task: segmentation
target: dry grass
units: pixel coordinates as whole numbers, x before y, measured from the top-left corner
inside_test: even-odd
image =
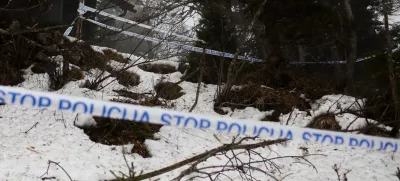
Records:
[[[183,90],[180,86],[170,82],[160,82],[154,87],[157,93],[158,96],[162,98],[168,100],[174,100],[179,98],[185,94],[182,92],[181,91]]]
[[[120,96],[130,98],[135,100],[139,100],[139,99],[143,98],[143,94],[135,93],[130,91],[124,90],[113,90],[113,92],[115,92]]]
[[[112,60],[122,63],[128,63],[130,60],[127,58],[125,58],[120,54],[109,49],[104,49],[106,50],[102,50],[104,54],[108,59],[108,60]]]
[[[84,79],[85,77],[84,73],[80,69],[73,67],[70,69],[69,76],[69,80],[71,81],[75,81]]]
[[[131,86],[136,86],[140,84],[140,76],[137,74],[132,72],[126,71],[122,71],[120,72],[115,72],[116,76],[117,81],[118,79],[119,84],[126,86],[126,87]]]
[[[139,68],[145,71],[150,72],[161,74],[168,74],[176,72],[178,70],[175,67],[167,64],[143,64],[138,66]]]
[[[366,125],[362,128],[361,129],[361,133],[364,134],[373,136],[388,137],[392,137],[390,131],[388,131],[382,128],[377,126],[378,125],[374,125],[370,124],[372,125]]]
[[[104,71],[109,61],[109,58],[105,55],[101,53],[94,50],[93,49],[89,44],[78,42],[80,43],[72,43],[68,45],[68,49],[69,50],[64,53],[63,54],[64,59],[65,58],[71,63],[80,67],[82,70],[87,71],[91,69],[97,68]]]
[[[315,117],[313,119],[307,126],[307,127],[312,128],[326,130],[338,131],[342,129],[341,128],[338,122],[335,117],[335,114],[331,113],[324,113],[326,114],[322,114]]]

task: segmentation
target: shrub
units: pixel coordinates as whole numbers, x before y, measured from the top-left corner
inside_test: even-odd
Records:
[[[15,68],[11,67],[7,60],[1,60],[0,58],[0,85],[16,85],[23,82],[24,80],[22,71]]]
[[[37,74],[41,74],[46,73],[46,71],[43,66],[43,65],[37,63],[35,64],[34,65],[31,69],[32,72]]]
[[[160,82],[154,87],[157,94],[160,97],[167,100],[174,100],[179,98],[185,94],[181,91],[183,90],[180,86],[170,82]]]

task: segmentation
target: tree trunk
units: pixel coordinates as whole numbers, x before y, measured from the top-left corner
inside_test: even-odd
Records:
[[[346,75],[347,83],[345,92],[350,95],[354,96],[355,94],[354,79],[354,67],[356,59],[357,49],[357,36],[354,25],[354,17],[352,11],[351,5],[350,4],[350,0],[341,0],[341,4],[345,13],[346,29],[348,37],[347,48],[347,52],[346,71]]]
[[[345,82],[343,74],[343,66],[340,64],[336,64],[334,69],[335,73],[335,77],[336,81],[335,80],[337,90],[343,90],[344,88]],[[332,58],[331,61],[341,61],[341,59],[336,44],[333,44],[331,47],[331,54]]]
[[[399,118],[400,110],[399,103],[399,99],[397,91],[397,83],[395,78],[395,74],[393,66],[393,62],[392,51],[393,48],[392,39],[389,28],[388,18],[389,10],[390,12],[388,5],[389,1],[385,0],[383,2],[383,8],[384,20],[385,30],[387,55],[388,67],[390,84],[391,86],[392,97],[394,102],[395,110],[395,118],[396,122],[393,125],[392,136],[396,136],[399,132],[400,124]]]
[[[299,62],[305,62],[305,52],[303,47],[299,42],[297,45],[298,50],[298,54]]]

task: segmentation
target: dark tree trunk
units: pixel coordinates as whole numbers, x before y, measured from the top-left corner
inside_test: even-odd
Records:
[[[389,77],[391,88],[392,97],[394,102],[395,110],[395,118],[396,122],[393,125],[392,136],[396,136],[399,132],[400,125],[400,121],[398,120],[400,117],[400,110],[399,99],[397,89],[397,84],[394,71],[393,64],[392,50],[393,48],[392,39],[389,28],[388,15],[390,10],[388,6],[389,1],[385,0],[383,2],[383,8],[384,22],[385,28],[386,44],[388,68]]]
[[[356,59],[357,49],[357,36],[356,31],[354,25],[354,17],[352,11],[351,5],[350,4],[350,0],[341,0],[341,3],[345,16],[346,27],[345,30],[347,34],[347,51],[346,72],[346,87],[345,92],[350,95],[354,96],[355,94],[354,79],[354,67]]]

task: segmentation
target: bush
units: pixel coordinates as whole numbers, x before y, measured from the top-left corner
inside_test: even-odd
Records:
[[[46,71],[43,66],[44,65],[41,65],[37,63],[35,64],[34,65],[31,69],[32,72],[37,74],[41,74],[46,73]]]
[[[130,60],[127,58],[125,58],[120,54],[109,49],[104,49],[106,50],[102,50],[105,55],[108,59],[108,60],[112,60],[122,63],[128,63]]]
[[[174,100],[179,98],[185,94],[181,91],[183,90],[180,86],[170,82],[160,82],[154,87],[157,94],[160,97],[167,100]]]
[[[139,68],[145,71],[150,72],[161,74],[168,74],[176,72],[177,70],[174,66],[166,64],[143,64],[138,66]]]
[[[312,121],[306,126],[310,128],[311,128],[327,130],[337,131],[341,130],[341,128],[335,117],[335,114],[331,113],[326,113],[314,117]]]
[[[16,85],[23,82],[24,80],[22,71],[15,68],[11,67],[8,61],[3,59],[2,61],[0,58],[0,85],[12,85],[10,86]]]
[[[137,74],[132,72],[126,71],[123,71],[116,73],[116,79],[118,80],[119,84],[129,87],[127,86],[136,86],[140,84],[140,76]]]

